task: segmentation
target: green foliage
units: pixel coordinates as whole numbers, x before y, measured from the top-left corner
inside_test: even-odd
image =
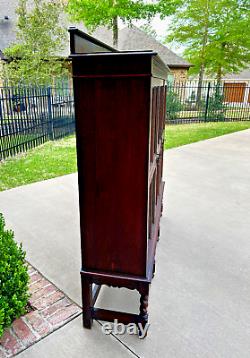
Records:
[[[17,42],[5,50],[4,54],[13,61],[4,66],[4,75],[14,84],[22,82],[48,84],[52,82],[52,77],[65,74],[66,70],[63,63],[56,58],[57,53],[63,48],[63,43],[66,39],[66,29],[61,25],[60,16],[63,8],[59,1],[33,0],[33,7],[28,7],[28,0],[20,0],[16,11],[18,16],[17,31]]]
[[[131,25],[133,20],[145,19],[148,21],[155,15],[164,9],[164,13],[168,14],[172,13],[175,7],[174,4],[179,0],[171,0],[167,1],[159,0],[151,0],[147,1],[141,0],[68,0],[67,11],[74,20],[83,22],[89,31],[93,31],[100,26],[105,26],[113,30],[113,43],[115,47],[118,42],[118,29],[117,20],[120,19],[125,23]]]
[[[191,71],[198,73],[201,66],[205,61],[206,57],[206,49],[208,30],[211,26],[209,3],[211,8],[213,0],[209,1],[210,0],[188,0],[182,3],[175,13],[170,28],[170,32],[165,41],[176,42],[186,47],[185,56],[191,61],[194,66]]]
[[[163,19],[167,16],[174,14],[175,14],[176,10],[182,6],[184,2],[184,0],[159,0],[157,3],[157,11],[160,15],[161,19]]]
[[[169,120],[173,120],[177,118],[177,113],[183,109],[183,106],[177,93],[176,93],[169,87],[167,91],[166,102],[166,119]]]
[[[142,19],[150,18],[154,13],[156,9],[154,3],[146,3],[142,0],[118,0],[114,1],[110,0],[69,0],[67,8],[68,12],[72,15],[75,20],[79,21],[83,21],[85,25],[89,30],[94,31],[97,27],[102,26],[107,26],[111,28],[113,24],[113,18],[119,17],[122,21],[130,23],[134,19]]]
[[[14,240],[14,236],[13,232],[5,229],[5,222],[2,214],[0,214],[0,337],[2,334],[4,328],[9,326],[15,318],[19,317],[26,312],[25,308],[27,304],[29,296],[28,293],[28,283],[29,277],[27,271],[27,265],[25,262],[25,253],[22,248],[22,245],[18,246]]]
[[[209,98],[207,116],[207,120],[218,120],[223,121],[225,118],[225,107],[224,102],[223,95],[221,92],[219,87],[217,87],[214,94]]]
[[[249,34],[250,18],[250,6],[245,1],[239,0],[219,0],[216,5],[216,13],[213,18],[212,30],[209,35],[209,41],[207,47],[207,69],[209,73],[216,73],[218,81],[219,83],[222,75],[229,72],[239,72],[241,69],[246,67],[250,60],[250,38]]]
[[[250,21],[249,2],[242,0],[187,0],[179,7],[174,16],[167,41],[174,41],[187,47],[184,54],[194,66],[191,70],[191,73],[199,73],[203,65],[210,74],[217,74],[218,81],[224,73],[239,71],[246,66],[250,59],[250,43],[249,30]]]
[[[205,93],[205,95],[200,103],[200,110],[201,108],[200,117],[203,119],[209,121],[221,121],[225,120],[226,114],[226,109],[227,109],[224,103],[223,87],[218,85],[214,88],[210,88],[210,92],[209,93]],[[205,90],[208,91],[208,88]]]

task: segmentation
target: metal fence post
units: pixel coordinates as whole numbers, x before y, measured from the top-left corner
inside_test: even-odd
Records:
[[[2,102],[1,104],[2,100],[0,96],[0,120],[3,120],[2,107]]]
[[[51,92],[51,87],[48,87],[47,89],[48,105],[48,112],[49,128],[49,135],[52,140],[54,140],[54,125],[53,120],[52,109]]]
[[[209,104],[209,100],[210,92],[211,84],[210,82],[208,83],[207,94],[206,98],[205,111],[204,120],[207,121],[208,110]]]

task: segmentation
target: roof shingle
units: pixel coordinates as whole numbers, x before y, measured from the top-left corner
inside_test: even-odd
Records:
[[[133,25],[131,27],[127,27],[119,31],[119,39],[118,44],[119,50],[152,50],[156,51],[166,65],[170,67],[183,67],[188,68],[192,65],[190,63],[179,56],[162,44],[153,37],[137,27]],[[112,46],[112,32],[104,28],[100,28],[95,31],[93,35],[102,41]]]

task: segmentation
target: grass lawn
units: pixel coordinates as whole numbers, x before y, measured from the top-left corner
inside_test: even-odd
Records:
[[[6,160],[0,163],[0,191],[26,184],[39,181],[44,180],[71,173],[76,171],[76,160],[75,137],[71,136],[60,140],[46,143],[33,149],[28,152]]]
[[[176,125],[172,125],[166,126],[166,132],[165,149],[168,149],[203,140],[215,137],[234,132],[250,128],[250,121],[248,122],[215,122],[192,124]]]
[[[76,160],[75,137],[71,136],[60,140],[46,143],[25,153],[1,162],[0,163],[0,191],[16,187],[22,185],[52,178],[59,176],[76,172]],[[166,134],[165,149],[176,147],[187,144],[249,128],[250,128],[250,122],[221,122],[217,123],[176,125],[166,126]]]

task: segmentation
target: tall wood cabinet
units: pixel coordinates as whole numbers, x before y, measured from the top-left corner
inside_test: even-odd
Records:
[[[70,35],[72,68],[75,102],[79,192],[81,235],[82,261],[81,274],[82,282],[83,320],[84,326],[90,328],[94,319],[113,321],[115,318],[126,324],[132,322],[146,324],[148,320],[147,311],[149,288],[154,272],[154,259],[156,246],[159,235],[159,225],[162,208],[163,185],[162,176],[165,112],[166,95],[165,82],[169,71],[154,51],[118,51],[74,28],[70,28]],[[141,296],[138,315],[101,309],[94,306],[101,285],[137,289]]]

